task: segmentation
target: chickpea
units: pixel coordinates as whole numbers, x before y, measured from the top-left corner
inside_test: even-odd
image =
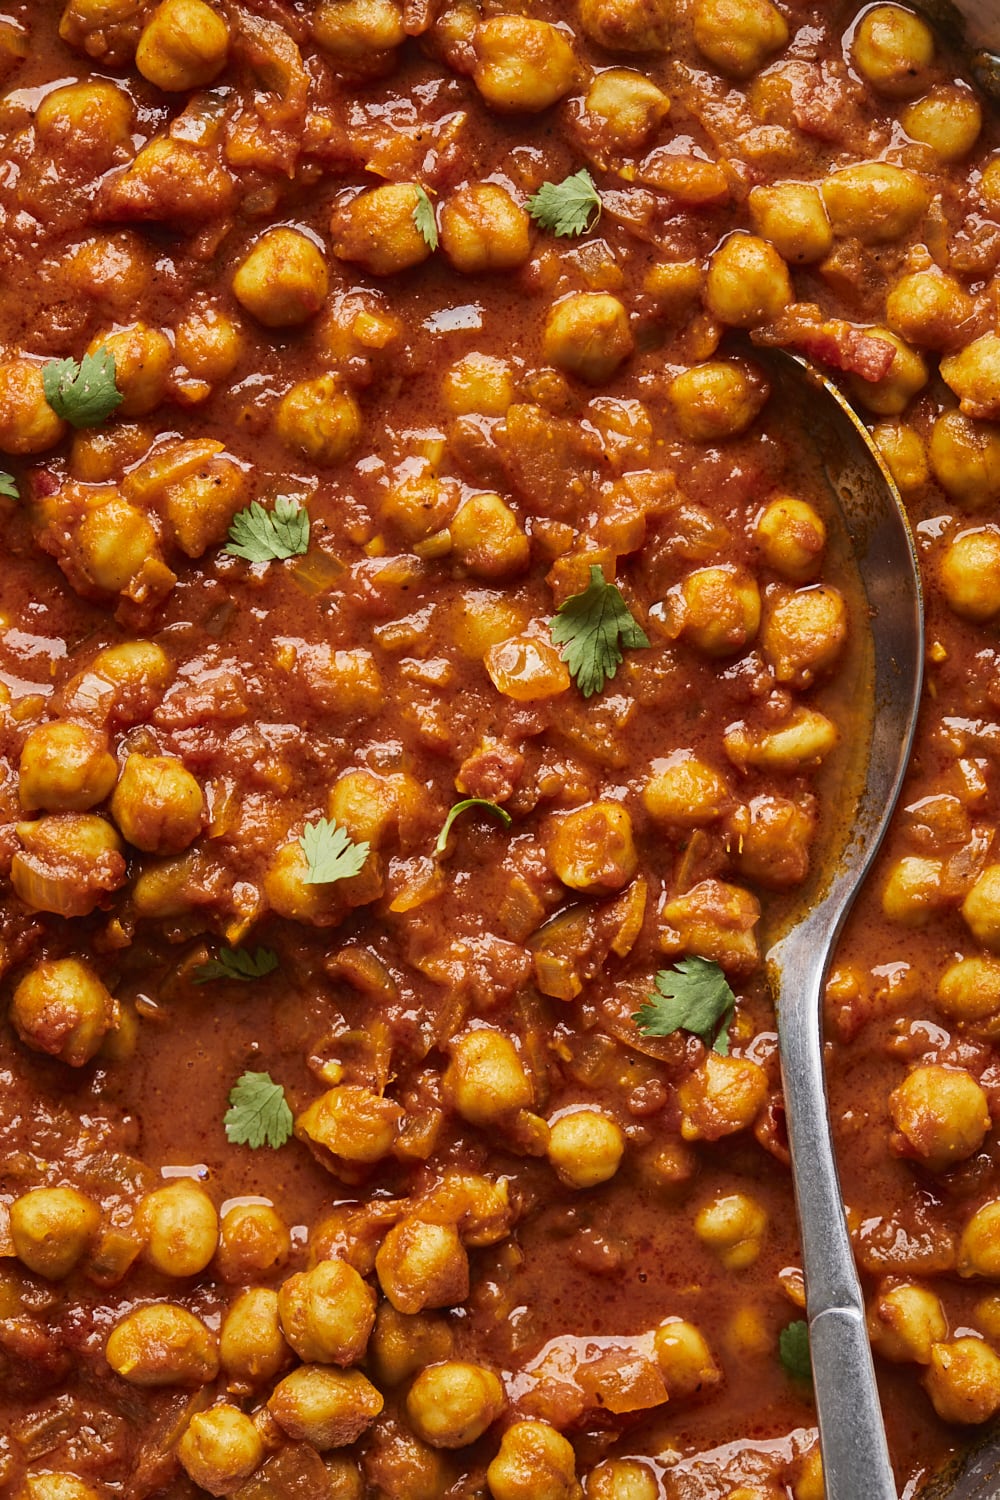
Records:
[[[311,380],[298,382],[282,398],[275,419],[275,428],[279,437],[291,451],[324,466],[340,463],[354,451],[362,435],[363,421],[361,411],[353,396],[344,389],[338,376],[328,373]]]
[[[597,1465],[587,1478],[585,1491],[587,1500],[658,1500],[660,1490],[653,1472],[646,1464],[630,1459],[606,1459]]]
[[[655,1331],[654,1344],[657,1361],[671,1400],[684,1399],[716,1385],[721,1381],[722,1374],[703,1335],[692,1323],[672,1316],[663,1321]]]
[[[816,833],[816,812],[810,800],[798,801],[777,796],[761,795],[735,809],[728,821],[730,858],[742,875],[771,889],[785,889],[800,883],[805,879],[810,867],[810,845]]]
[[[548,1159],[565,1185],[577,1188],[590,1188],[609,1180],[618,1171],[625,1149],[625,1135],[615,1121],[596,1109],[579,1109],[562,1115],[551,1124],[547,1152]]]
[[[443,203],[440,216],[441,244],[451,263],[461,272],[473,275],[516,268],[526,262],[530,252],[529,217],[504,188],[491,183],[469,184],[451,194]]]
[[[792,1483],[792,1500],[825,1500],[826,1494],[821,1451],[818,1442],[801,1458],[797,1474]]]
[[[586,804],[558,818],[554,823],[546,840],[546,850],[550,867],[557,878],[572,889],[589,894],[599,894],[622,889],[634,878],[639,866],[630,815],[620,803],[603,800]]]
[[[111,812],[128,843],[147,852],[163,855],[178,853],[189,846],[201,833],[204,815],[204,798],[199,784],[178,758],[170,756],[146,756],[133,753],[128,756],[111,800]]]
[[[670,12],[663,0],[581,0],[579,12],[582,29],[589,39],[608,51],[646,53],[667,51],[670,43]]]
[[[987,333],[966,346],[959,352],[941,360],[940,370],[943,380],[959,398],[961,414],[975,418],[1000,418],[1000,335]]]
[[[942,1420],[958,1423],[977,1424],[988,1420],[1000,1407],[1000,1357],[981,1339],[969,1336],[932,1345],[929,1367],[924,1382],[936,1412]]]
[[[962,618],[978,622],[989,621],[1000,611],[1000,530],[991,526],[961,533],[947,543],[940,561],[940,578],[944,595],[951,610]]]
[[[971,316],[974,310],[974,302],[954,278],[935,267],[903,276],[893,286],[886,301],[886,322],[891,329],[907,341],[929,348],[941,349],[952,343],[961,327]]]
[[[937,84],[922,97],[907,105],[901,112],[900,121],[908,136],[929,148],[940,163],[958,162],[971,151],[979,136],[983,121],[981,105],[970,88],[954,84]]]
[[[230,1306],[224,1316],[220,1330],[219,1349],[222,1368],[230,1380],[255,1385],[272,1379],[291,1359],[291,1353],[281,1331],[278,1307],[278,1293],[270,1288],[252,1287],[241,1293]]]
[[[23,1488],[18,1490],[16,1500],[104,1500],[95,1489],[72,1475],[53,1472],[26,1475]]]
[[[943,973],[938,983],[936,997],[936,1007],[945,1018],[992,1036],[994,1024],[1000,1017],[1000,961],[990,956],[961,959],[950,965]]]
[[[895,354],[888,373],[879,380],[869,381],[855,375],[851,380],[851,388],[859,401],[871,411],[881,416],[896,416],[904,410],[914,395],[926,385],[928,378],[928,368],[921,356],[889,330],[878,328],[872,331],[881,340],[892,344]]]
[[[780,494],[768,502],[757,520],[755,534],[765,564],[788,581],[800,583],[809,581],[820,568],[826,543],[826,526],[811,504],[792,496]]]
[[[177,1445],[177,1455],[184,1470],[198,1486],[216,1496],[228,1495],[259,1466],[265,1455],[264,1443],[253,1420],[236,1407],[228,1404],[220,1404],[206,1411],[194,1413]]]
[[[1000,1200],[992,1199],[982,1204],[966,1223],[959,1240],[957,1267],[959,1274],[964,1278],[981,1277],[992,1279],[1000,1278]]]
[[[751,190],[748,202],[752,223],[757,235],[772,245],[783,262],[807,264],[821,260],[829,253],[833,242],[832,230],[821,193],[810,183],[786,182],[768,186],[758,185]]]
[[[215,1336],[200,1319],[182,1307],[166,1302],[141,1307],[128,1314],[117,1323],[107,1340],[106,1358],[114,1372],[132,1384],[144,1387],[175,1385],[197,1387],[214,1380],[218,1372],[219,1364]]]
[[[543,640],[527,635],[517,635],[497,642],[486,650],[483,659],[488,675],[499,692],[519,702],[531,702],[550,698],[568,690],[571,681],[567,667],[555,647]],[[489,638],[511,607],[498,603],[495,608],[480,594],[470,620],[466,614],[467,625],[462,637],[466,640],[465,654],[473,654],[472,646]]]
[[[603,141],[608,142],[614,151],[636,152],[669,115],[670,103],[668,96],[640,72],[615,68],[599,73],[591,84],[585,99],[586,116]]]
[[[136,66],[146,79],[164,91],[176,92],[200,88],[212,82],[225,67],[229,45],[229,30],[224,18],[202,0],[162,0],[142,31],[136,52]]]
[[[376,1255],[375,1266],[382,1291],[397,1311],[409,1314],[419,1313],[428,1308],[457,1306],[467,1299],[470,1287],[468,1258],[454,1225],[431,1223],[415,1217],[407,1217],[391,1228]]]
[[[341,773],[332,789],[328,803],[328,817],[347,829],[352,840],[369,842],[372,848],[379,848],[398,828],[401,806],[405,809],[410,798],[420,793],[405,782],[380,777],[363,768]]]
[[[279,1382],[268,1400],[267,1409],[284,1433],[295,1441],[306,1441],[320,1451],[353,1443],[371,1424],[383,1409],[383,1398],[359,1370],[334,1371],[327,1367],[307,1364],[299,1366]]]
[[[208,547],[225,541],[234,514],[246,504],[247,474],[241,466],[226,456],[217,456],[207,460],[194,472],[183,476],[167,485],[163,493],[162,506],[166,519],[173,531],[175,542],[188,557],[199,557]]]
[[[887,918],[904,926],[917,927],[925,925],[940,904],[940,889],[942,877],[941,861],[920,856],[908,856],[899,860],[892,868],[882,892],[882,910]]]
[[[962,915],[973,934],[984,947],[996,950],[1000,949],[1000,864],[991,864],[982,871],[967,894],[961,908]]]
[[[701,1139],[714,1140],[750,1127],[767,1100],[767,1079],[764,1070],[750,1059],[722,1056],[713,1051],[706,1054],[704,1061],[680,1087],[678,1097],[682,1112],[681,1135],[686,1142]],[[749,1232],[755,1221],[752,1202],[749,1211],[743,1215],[741,1205],[736,1204],[741,1216],[733,1216]],[[725,1209],[719,1211],[722,1234],[727,1222]],[[710,1215],[707,1226],[712,1229],[713,1221]]]
[[[178,1178],[143,1196],[136,1215],[136,1228],[145,1241],[144,1254],[147,1262],[164,1275],[179,1277],[194,1276],[206,1268],[215,1253],[218,1242],[218,1218],[214,1204],[203,1188],[189,1178]]]
[[[793,299],[794,295],[786,264],[774,246],[767,241],[738,230],[727,237],[710,259],[704,294],[707,308],[720,321],[734,327],[748,328],[774,320]],[[721,4],[732,0],[716,0]]]
[[[210,385],[225,379],[238,364],[244,337],[240,325],[213,304],[193,305],[178,324],[174,334],[175,355],[185,369],[195,380]]]
[[[361,1086],[343,1085],[329,1090],[311,1105],[296,1121],[296,1134],[307,1137],[344,1160],[366,1164],[378,1161],[389,1154],[397,1136],[402,1110],[393,1102]]]
[[[869,1306],[867,1320],[868,1332],[874,1348],[882,1357],[894,1362],[913,1362],[927,1365],[930,1361],[932,1345],[947,1339],[947,1324],[940,1300],[932,1291],[912,1283],[902,1283],[881,1291]]]
[[[387,491],[382,500],[380,508],[383,519],[397,529],[408,542],[414,542],[425,539],[447,527],[461,502],[461,488],[457,481],[447,478],[441,479],[429,474],[408,477]]]
[[[383,1417],[376,1425],[366,1443],[363,1461],[364,1475],[368,1485],[364,1495],[392,1496],[394,1500],[440,1500],[454,1480],[454,1467],[442,1450],[434,1449],[416,1437],[405,1423],[392,1417]]]
[[[415,223],[415,213],[421,201],[418,186],[413,183],[393,183],[364,192],[335,209],[331,222],[333,252],[342,260],[359,264],[365,271],[378,276],[392,275],[420,264],[431,254],[431,248]]]
[[[120,1018],[119,1006],[95,972],[87,964],[72,958],[38,962],[16,987],[11,1001],[10,1020],[21,1039],[33,1049],[53,1056],[73,1067],[82,1067],[96,1055],[106,1035],[117,1026]]]
[[[543,336],[543,355],[549,363],[591,385],[606,384],[633,351],[634,345],[625,308],[617,298],[601,291],[571,294],[555,304],[548,314]]]
[[[936,419],[931,434],[929,449],[930,465],[935,478],[950,497],[971,510],[984,509],[1000,499],[1000,426],[976,420],[953,410],[945,412]]]
[[[872,432],[873,437],[896,485],[903,496],[915,495],[927,482],[930,474],[926,450],[920,434],[912,427],[902,421],[887,419],[876,424]]]
[[[191,225],[235,211],[237,195],[235,179],[218,160],[217,153],[169,135],[158,135],[142,147],[126,171],[104,180],[98,189],[97,213],[108,218]]]
[[[572,47],[562,31],[547,22],[515,14],[495,16],[477,26],[473,41],[476,59],[473,75],[475,84],[488,105],[499,111],[536,113],[545,110],[569,92],[575,82],[577,67]]]
[[[449,1358],[452,1351],[452,1335],[447,1323],[441,1318],[423,1313],[403,1314],[387,1300],[380,1303],[369,1348],[369,1359],[380,1384],[391,1386],[399,1385],[422,1368]]]
[[[233,293],[242,306],[268,328],[292,327],[304,324],[318,312],[327,297],[329,286],[329,275],[323,254],[310,237],[295,229],[280,227],[264,233],[239,265],[232,282]]]
[[[313,36],[323,50],[341,67],[365,67],[381,55],[389,54],[404,42],[406,35],[401,7],[390,0],[321,0],[315,11],[311,26]]]
[[[510,367],[507,362],[479,352],[471,352],[450,367],[442,381],[442,395],[448,411],[453,415],[481,414],[487,416],[503,416],[514,399],[514,386]]]
[[[746,1194],[734,1193],[717,1198],[697,1212],[694,1223],[695,1232],[700,1241],[715,1252],[726,1271],[745,1270],[758,1259],[767,1225],[767,1215],[761,1206]]]
[[[53,151],[81,160],[96,174],[107,170],[114,163],[122,148],[130,148],[133,123],[133,107],[126,93],[110,82],[95,79],[85,82],[70,84],[52,91],[41,100],[35,114],[35,131],[39,142]]]
[[[26,738],[21,753],[19,771],[19,797],[25,811],[44,809],[51,812],[85,811],[103,801],[114,787],[118,772],[117,763],[109,752],[107,736],[99,730],[70,722],[54,721],[34,728]]]
[[[173,360],[173,349],[169,337],[162,331],[138,322],[123,329],[99,335],[91,341],[87,352],[93,356],[103,350],[113,356],[115,367],[115,383],[123,399],[117,411],[120,417],[134,417],[146,415],[155,410],[165,399],[170,368]]]
[[[269,1276],[283,1266],[291,1253],[291,1237],[287,1226],[272,1205],[263,1203],[237,1203],[228,1208],[221,1219],[219,1241],[216,1256],[216,1269],[222,1280],[232,1283],[244,1282],[256,1276]]]
[[[903,239],[922,217],[930,201],[929,188],[917,173],[885,162],[865,162],[836,170],[821,181],[820,189],[835,235],[856,237],[866,244],[885,244]]]
[[[435,1448],[459,1448],[476,1441],[503,1412],[506,1402],[503,1386],[497,1376],[488,1368],[452,1359],[432,1366],[421,1371],[411,1385],[405,1403],[407,1417],[417,1436]]]
[[[503,1433],[499,1451],[488,1467],[486,1477],[493,1500],[578,1500],[580,1490],[576,1477],[576,1462],[572,1445],[547,1422],[528,1420],[515,1422]]]
[[[761,603],[757,582],[747,570],[735,565],[723,565],[696,569],[685,577],[671,600],[674,631],[711,658],[731,655],[744,649],[756,636],[760,621]]]
[[[991,1121],[986,1094],[967,1070],[933,1065],[917,1066],[889,1097],[889,1108],[891,1117],[898,1133],[891,1141],[898,1154],[914,1157],[931,1171],[944,1171],[977,1151],[990,1127]]]
[[[61,1280],[69,1274],[85,1254],[96,1234],[100,1223],[100,1211],[92,1199],[70,1187],[35,1188],[16,1200],[10,1207],[10,1233],[16,1255],[29,1270],[50,1280]]]
[[[0,360],[0,452],[17,455],[31,455],[41,453],[56,445],[66,433],[66,425],[48,404],[45,398],[41,367],[25,359]]]
[[[789,35],[787,26],[781,14],[769,0],[696,0],[693,17],[695,42],[702,55],[722,73],[738,79],[745,79],[758,71],[772,55],[786,45]]]
[[[466,1121],[486,1128],[533,1104],[534,1092],[513,1041],[504,1033],[483,1027],[467,1033],[452,1044],[450,1060],[444,1074],[445,1094],[452,1106]]]
[[[363,1357],[374,1324],[376,1295],[354,1268],[341,1259],[320,1260],[312,1269],[287,1277],[279,1292],[279,1314],[283,1333],[296,1354],[305,1362],[345,1365],[354,1364]]]
[[[648,813],[657,823],[676,828],[693,828],[713,822],[723,815],[732,804],[732,795],[724,778],[711,766],[691,752],[677,751],[667,759],[654,761],[642,792],[643,803]]]
[[[510,577],[524,571],[530,559],[530,544],[513,511],[499,495],[494,493],[482,493],[473,496],[462,504],[451,521],[450,530],[454,555],[474,576],[489,579]]]
[[[11,883],[17,895],[33,910],[51,911],[62,916],[86,916],[112,891],[124,884],[126,869],[118,834],[104,818],[91,814],[58,814],[15,825],[21,847],[13,857],[10,873]]]
[[[111,594],[125,591],[141,573],[149,558],[157,553],[157,537],[155,529],[145,514],[123,498],[114,496],[90,510],[76,530],[74,552],[85,578],[100,592]]]
[[[934,35],[922,18],[897,4],[876,5],[864,14],[855,33],[853,45],[853,60],[859,72],[877,91],[891,98],[909,98],[924,91],[927,71],[934,59]]]
[[[769,388],[757,369],[734,361],[711,361],[679,374],[668,386],[667,396],[682,435],[693,441],[713,443],[744,432],[758,415],[768,396]]]
[[[832,586],[823,584],[775,596],[769,605],[761,634],[761,649],[772,667],[777,681],[803,687],[811,685],[817,675],[830,668],[839,655],[847,636],[846,608],[842,594]]]

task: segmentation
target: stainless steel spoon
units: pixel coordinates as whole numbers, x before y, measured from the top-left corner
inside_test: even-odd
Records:
[[[843,515],[870,613],[874,705],[863,780],[842,849],[831,852],[825,886],[813,897],[806,913],[770,949],[767,960],[776,1007],[785,1105],[802,1244],[811,1351],[827,1500],[896,1500],[861,1293],[847,1229],[831,1137],[823,1070],[822,1003],[824,982],[835,941],[884,834],[901,787],[913,739],[921,689],[923,654],[923,608],[916,552],[897,490],[865,427],[836,387],[805,362],[787,354],[765,359],[792,430],[801,431],[820,458],[827,481]]]

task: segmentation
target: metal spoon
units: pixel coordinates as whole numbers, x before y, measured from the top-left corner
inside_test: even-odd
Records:
[[[842,849],[831,852],[832,872],[806,912],[768,951],[767,962],[776,1007],[785,1105],[802,1244],[811,1352],[827,1500],[896,1500],[897,1493],[887,1447],[865,1319],[864,1303],[849,1239],[831,1137],[823,1070],[822,1003],[824,981],[835,941],[884,834],[899,793],[912,744],[921,690],[923,653],[923,608],[916,552],[898,492],[868,432],[837,387],[797,356],[775,354],[765,361],[791,426],[811,440],[843,516],[870,611],[874,703],[863,783]]]

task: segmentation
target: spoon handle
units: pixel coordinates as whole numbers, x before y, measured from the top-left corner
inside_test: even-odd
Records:
[[[785,1104],[802,1243],[811,1351],[827,1500],[897,1500],[866,1326],[864,1304],[847,1229],[838,1174],[833,1153],[823,1079],[821,1024],[821,992],[834,932],[823,941],[802,928],[803,942],[794,932],[785,939],[776,996]]]

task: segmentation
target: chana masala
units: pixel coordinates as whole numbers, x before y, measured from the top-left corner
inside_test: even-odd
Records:
[[[824,1494],[765,950],[823,880],[868,730],[867,627],[846,541],[806,442],[772,392],[768,347],[797,349],[835,373],[869,422],[909,508],[922,553],[929,611],[927,700],[903,803],[826,988],[828,1071],[840,1164],[899,1486],[909,1497],[1000,1407],[1000,1179],[992,1120],[1000,1109],[1000,654],[1000,524],[1000,161],[991,111],[954,47],[909,8],[760,0],[418,0],[3,0],[0,17],[0,523],[3,539],[0,632],[0,969],[0,1492],[14,1500],[184,1500],[204,1493],[248,1500],[818,1500]]]

